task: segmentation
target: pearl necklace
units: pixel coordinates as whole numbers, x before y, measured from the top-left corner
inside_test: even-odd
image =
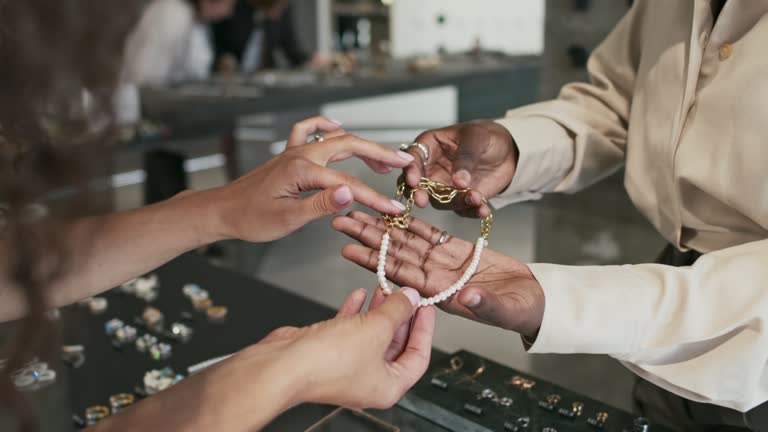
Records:
[[[408,188],[404,181],[399,182],[396,198],[401,199],[408,193],[408,197],[405,202],[406,209],[402,214],[394,216],[390,215],[381,215],[387,228],[382,237],[377,266],[377,278],[380,286],[385,295],[391,295],[392,288],[386,277],[386,260],[391,237],[390,233],[393,228],[407,229],[409,224],[407,219],[413,209],[415,192],[419,189],[424,190],[434,199],[443,204],[450,203],[457,195],[468,191],[468,189],[456,189],[447,185],[422,178],[417,188]],[[489,234],[493,219],[491,214],[481,221],[481,235],[474,246],[473,258],[461,277],[453,284],[439,293],[431,297],[421,299],[419,306],[424,307],[436,304],[446,300],[461,290],[464,286],[475,274],[479,265],[483,250],[488,244],[487,238]]]

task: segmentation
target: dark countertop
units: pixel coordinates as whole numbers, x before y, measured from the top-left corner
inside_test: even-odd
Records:
[[[195,313],[194,334],[187,343],[173,343],[173,356],[167,361],[154,361],[146,354],[139,353],[132,343],[117,351],[104,331],[104,323],[115,317],[132,324],[134,317],[140,316],[147,303],[135,297],[114,290],[105,294],[110,303],[106,313],[98,315],[91,314],[86,306],[73,305],[62,309],[63,344],[81,344],[85,346],[86,360],[82,368],[72,369],[60,364],[50,364],[58,374],[57,382],[51,386],[29,394],[41,413],[42,431],[73,431],[74,427],[70,417],[73,412],[82,415],[86,407],[94,405],[108,405],[109,395],[124,392],[132,392],[135,386],[141,383],[145,372],[170,366],[174,371],[187,374],[187,367],[205,360],[232,353],[257,342],[276,328],[284,326],[303,326],[334,317],[334,310],[260,281],[210,265],[199,255],[187,253],[155,271],[160,280],[159,297],[151,304],[164,313],[166,326],[179,319],[182,311],[195,312],[181,291],[184,284],[195,283],[209,291],[214,303],[229,307],[228,319],[221,323],[209,323],[201,313]],[[284,431],[302,431],[336,409],[328,406],[302,405],[284,414],[265,430]],[[398,408],[375,413],[378,418],[403,424],[401,431],[444,431],[424,420]],[[0,430],[7,423],[0,412]],[[139,336],[145,332],[139,327]]]
[[[355,76],[345,77],[319,76],[305,72],[280,72],[236,80],[225,83],[213,81],[193,84],[184,84],[168,88],[145,88],[141,92],[143,118],[170,125],[173,138],[198,137],[220,132],[232,127],[238,117],[262,113],[291,110],[303,107],[316,107],[326,103],[447,85],[458,85],[486,80],[511,79],[522,73],[523,77],[512,82],[527,88],[538,78],[539,58],[535,56],[508,57],[484,55],[478,58],[460,56],[447,59],[438,70],[423,72],[411,72],[402,64],[394,64],[386,72],[362,71]]]

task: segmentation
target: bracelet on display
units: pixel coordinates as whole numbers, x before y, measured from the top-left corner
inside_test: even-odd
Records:
[[[381,214],[386,230],[382,237],[377,266],[377,279],[385,295],[392,294],[392,289],[386,277],[386,260],[392,229],[408,229],[409,225],[408,219],[414,207],[414,197],[417,190],[423,190],[433,199],[442,204],[448,204],[461,194],[469,192],[469,189],[458,189],[445,184],[433,181],[427,178],[421,178],[416,188],[410,188],[402,177],[399,182],[395,198],[404,203],[406,208],[404,212],[398,215]],[[482,252],[488,243],[488,238],[493,221],[493,216],[491,212],[487,217],[481,220],[481,235],[476,242],[472,260],[459,280],[439,293],[431,297],[421,299],[420,303],[421,307],[433,305],[446,300],[460,291],[476,272],[481,260]],[[438,245],[443,243],[448,235],[444,232],[438,241]]]

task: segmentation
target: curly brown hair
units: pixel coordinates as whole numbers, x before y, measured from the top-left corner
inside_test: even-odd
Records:
[[[113,93],[120,79],[125,41],[139,18],[146,0],[0,0],[0,117],[0,241],[7,260],[1,265],[5,280],[26,299],[26,315],[18,324],[16,333],[0,354],[9,359],[0,376],[0,408],[7,410],[18,419],[19,429],[25,431],[38,430],[36,416],[29,403],[14,387],[8,372],[21,367],[34,356],[46,357],[57,344],[56,327],[46,319],[48,291],[53,281],[67,271],[67,260],[57,226],[63,221],[94,210],[99,200],[93,198],[109,194],[109,149],[115,141],[116,129],[113,113]],[[34,212],[29,209],[46,209]]]

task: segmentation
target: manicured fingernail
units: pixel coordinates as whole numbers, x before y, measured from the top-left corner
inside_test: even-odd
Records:
[[[345,206],[352,202],[353,198],[352,192],[349,186],[345,185],[337,189],[333,194],[333,198],[335,202],[338,206]]]
[[[341,126],[344,124],[341,121],[333,119],[330,119],[328,120],[335,124],[339,126]]]
[[[468,307],[475,307],[479,305],[481,301],[481,296],[477,293],[473,293],[466,299],[465,304]]]
[[[413,306],[415,306],[419,305],[421,298],[420,294],[415,289],[406,287],[401,289],[401,292],[407,296]]]
[[[415,157],[407,152],[399,151],[397,152],[399,157],[410,162],[414,161],[415,159]]]
[[[405,205],[398,201],[394,200],[390,200],[393,206],[397,207],[401,212],[406,210],[406,209]]]
[[[471,180],[471,174],[465,169],[463,169],[456,172],[455,175],[461,179],[462,180],[468,182]]]

